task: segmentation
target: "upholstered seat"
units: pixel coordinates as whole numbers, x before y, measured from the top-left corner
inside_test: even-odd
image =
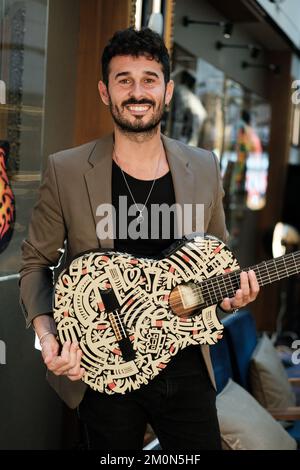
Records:
[[[211,355],[217,387],[217,407],[223,448],[234,450],[258,450],[295,449],[297,445],[293,437],[255,400],[246,389],[240,386],[232,380],[233,374],[231,356],[227,342],[228,338],[226,328],[225,328],[223,340],[211,347]]]
[[[250,370],[252,358],[258,346],[258,336],[254,318],[249,310],[244,310],[229,316],[222,321],[225,327],[225,334],[230,356],[234,381],[251,393],[253,393],[253,382],[251,388],[250,377]],[[288,426],[288,431],[300,444],[300,426],[299,421],[295,421]],[[286,393],[286,387],[283,386],[282,393]]]

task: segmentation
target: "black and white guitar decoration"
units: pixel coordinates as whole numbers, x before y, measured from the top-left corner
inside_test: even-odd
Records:
[[[66,269],[60,274],[55,286],[53,304],[54,318],[57,324],[58,339],[62,344],[67,340],[78,341],[83,353],[81,364],[85,371],[83,379],[92,389],[109,394],[123,394],[140,388],[159,374],[178,351],[190,345],[215,343],[223,328],[216,315],[216,305],[225,297],[233,297],[240,284],[240,271],[238,263],[231,251],[224,243],[212,236],[192,234],[177,241],[158,258],[145,258],[111,250],[107,251],[93,250],[76,257]],[[260,286],[270,283],[300,272],[300,252],[295,252],[259,264],[243,270],[254,269]]]

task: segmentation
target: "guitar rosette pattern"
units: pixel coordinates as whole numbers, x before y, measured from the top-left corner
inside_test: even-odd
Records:
[[[201,281],[230,269],[236,269],[237,263],[229,249],[218,240],[208,236],[204,238],[199,237],[183,242],[181,246],[171,251],[166,258],[159,259],[137,258],[133,255],[111,251],[92,251],[79,256],[61,273],[55,286],[54,299],[54,318],[57,324],[58,335],[62,344],[67,340],[78,341],[83,352],[82,365],[85,370],[84,380],[92,389],[109,394],[124,393],[137,389],[146,384],[160,372],[180,349],[192,344],[214,344],[223,327],[219,322],[215,313],[215,306],[207,307],[200,313],[185,319],[175,315],[169,305],[170,294],[175,287],[183,283]],[[135,353],[135,359],[128,361],[124,360],[117,337],[118,332],[128,337]],[[109,291],[114,294],[119,307],[112,312],[106,312],[103,300],[103,291]]]

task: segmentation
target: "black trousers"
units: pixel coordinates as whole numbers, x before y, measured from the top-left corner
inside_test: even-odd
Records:
[[[83,423],[87,438],[88,448],[95,450],[141,450],[147,423],[150,423],[158,438],[162,449],[170,451],[189,450],[221,450],[220,435],[215,405],[216,393],[210,381],[204,364],[198,369],[196,374],[177,376],[168,373],[168,367],[147,385],[138,390],[122,395],[114,395],[110,396],[88,389],[78,409],[80,418]]]

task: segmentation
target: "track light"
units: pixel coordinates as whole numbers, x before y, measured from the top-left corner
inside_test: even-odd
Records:
[[[223,31],[223,35],[225,39],[229,39],[231,37],[233,29],[233,24],[232,22],[224,21],[212,21],[192,20],[188,18],[190,17],[184,16],[182,20],[182,22],[183,26],[187,27],[191,24],[198,24],[212,26],[217,26],[221,27]]]
[[[216,44],[216,49],[229,48],[244,49],[248,49],[252,58],[257,58],[259,55],[262,49],[260,47],[252,45],[253,44],[247,44],[243,45],[239,44],[225,44],[219,41],[217,41]]]
[[[271,64],[257,64],[249,63],[245,61],[244,60],[241,64],[241,66],[243,69],[250,68],[263,68],[268,70],[274,73],[275,74],[280,74],[280,66],[275,64],[269,63]]]

